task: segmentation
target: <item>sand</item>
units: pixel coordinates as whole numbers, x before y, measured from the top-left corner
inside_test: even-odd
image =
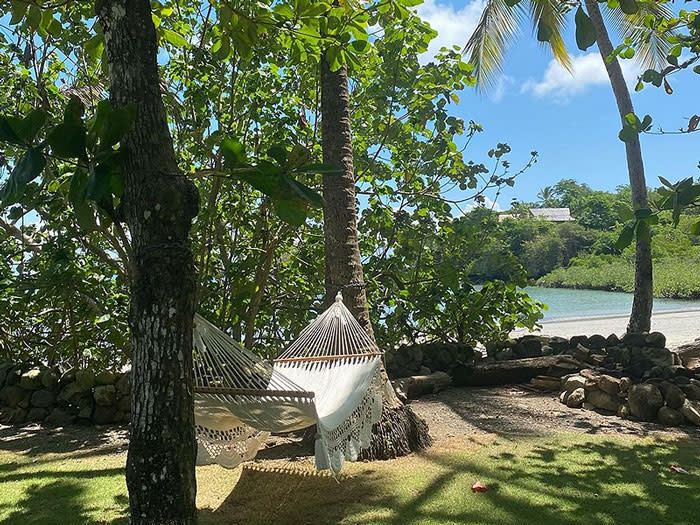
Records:
[[[628,316],[609,316],[554,320],[542,322],[542,329],[532,333],[570,338],[575,335],[585,335],[600,334],[606,336],[612,333],[620,335],[624,334],[628,320]],[[688,311],[672,311],[655,313],[652,318],[652,331],[659,331],[665,334],[667,339],[667,347],[674,348],[681,344],[691,342],[700,337],[700,310],[692,310]],[[526,334],[528,330],[518,329],[511,334],[515,337]]]

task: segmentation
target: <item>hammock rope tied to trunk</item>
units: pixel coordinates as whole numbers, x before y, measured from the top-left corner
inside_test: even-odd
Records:
[[[355,461],[361,451],[369,446],[372,426],[381,419],[383,382],[380,374],[381,352],[345,306],[339,293],[333,305],[302,331],[299,337],[271,364],[244,348],[225,333],[197,314],[194,323],[195,420],[198,442],[198,464],[216,463],[231,468],[255,457],[271,432],[288,432],[318,425],[315,447],[316,466],[319,470],[330,469],[335,476],[340,471],[345,460]]]

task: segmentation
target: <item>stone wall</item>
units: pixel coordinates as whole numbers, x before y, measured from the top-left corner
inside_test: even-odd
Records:
[[[79,370],[70,370],[62,374],[56,369],[12,363],[0,363],[0,422],[7,424],[21,424],[29,422],[42,422],[47,425],[60,426],[74,423],[97,424],[120,423],[129,421],[130,403],[130,377],[128,373],[117,373],[105,371],[97,373],[89,369]]]
[[[470,345],[454,343],[424,343],[426,344],[403,345],[397,349],[385,351],[385,359],[388,376],[393,379],[414,376],[426,376],[436,372],[444,372],[452,376],[457,372],[471,367],[476,359],[480,358],[481,354],[475,351]]]

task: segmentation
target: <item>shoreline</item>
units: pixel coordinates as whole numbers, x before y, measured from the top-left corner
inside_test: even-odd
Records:
[[[588,335],[599,334],[606,337],[613,333],[620,335],[625,334],[628,315],[607,315],[601,316],[554,319],[541,322],[542,328],[531,331],[523,328],[517,329],[510,333],[511,337],[517,337],[528,334],[558,336],[570,338],[576,335]],[[660,311],[652,314],[652,331],[660,331],[666,336],[667,342],[666,346],[671,349],[683,344],[695,341],[700,337],[700,309],[693,309]]]
[[[545,325],[553,323],[561,323],[596,320],[617,319],[625,319],[629,317],[629,314],[607,314],[603,315],[582,316],[574,317],[565,317],[543,320],[540,324]],[[678,314],[700,312],[700,307],[695,308],[662,310],[657,312],[652,312],[652,319],[659,316],[671,314]]]

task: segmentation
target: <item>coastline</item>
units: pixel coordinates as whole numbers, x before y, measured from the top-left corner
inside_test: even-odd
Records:
[[[517,329],[510,333],[512,337],[517,337],[531,333],[539,335],[560,336],[569,338],[578,335],[587,335],[600,334],[606,336],[614,333],[621,335],[625,333],[629,315],[607,315],[599,316],[554,319],[541,322],[542,327],[540,330],[530,331],[526,329]],[[654,313],[652,317],[652,331],[663,332],[667,339],[667,348],[673,348],[685,343],[691,342],[700,337],[700,308],[695,309],[662,311]]]

